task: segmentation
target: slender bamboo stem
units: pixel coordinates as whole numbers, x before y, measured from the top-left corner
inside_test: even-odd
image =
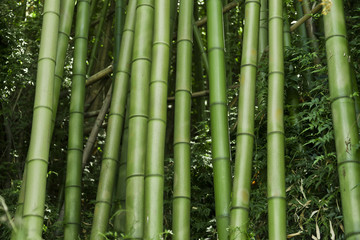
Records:
[[[92,74],[93,67],[95,63],[95,58],[100,41],[101,36],[100,36],[103,29],[104,23],[106,19],[106,13],[108,8],[109,2],[109,0],[105,0],[104,3],[103,7],[101,11],[100,17],[100,21],[96,32],[94,44],[93,44],[89,61],[89,65],[87,71],[87,76],[90,76],[91,72]]]
[[[269,238],[271,240],[286,239],[286,209],[285,186],[285,174],[284,151],[284,125],[283,121],[284,77],[283,35],[283,0],[270,0],[269,3],[269,85],[268,102],[267,147],[267,152],[268,156],[267,161],[268,166],[267,170],[268,194],[268,208]]]
[[[75,33],[75,43],[74,62],[72,82],[70,105],[69,132],[67,159],[67,166],[65,188],[65,208],[64,231],[64,239],[74,239],[78,238],[80,229],[81,195],[82,156],[83,150],[83,126],[84,116],[83,118],[85,97],[86,61],[90,15],[90,0],[78,2],[77,9],[77,18]]]
[[[124,28],[125,14],[126,0],[116,0],[115,13],[115,35],[114,54],[114,62],[115,66],[117,66],[118,58],[119,58],[120,48],[122,36],[123,26]]]
[[[220,240],[228,239],[228,230],[230,219],[230,198],[231,186],[230,163],[230,152],[227,103],[226,89],[225,63],[224,54],[224,40],[222,12],[222,5],[221,0],[207,0],[208,32],[208,43],[209,65],[210,70],[209,74],[210,94],[210,112],[212,143],[212,153],[214,173],[215,208],[218,236]]]
[[[231,235],[230,239],[249,239],[247,229],[249,221],[249,211],[252,165],[254,138],[255,138],[254,131],[255,94],[257,67],[259,25],[260,7],[260,1],[249,0],[245,2],[245,24],[241,64],[240,88],[239,95],[237,132],[236,145],[235,172],[233,186],[230,230]]]
[[[173,207],[173,240],[183,240],[190,239],[190,199],[191,195],[190,178],[190,141],[191,87],[191,73],[192,67],[191,63],[192,55],[193,30],[192,29],[193,7],[194,3],[193,0],[181,1],[180,3],[177,48],[177,73],[176,77],[174,131],[174,184]]]
[[[131,74],[129,126],[129,141],[127,170],[126,195],[126,235],[131,238],[138,239],[142,239],[144,231],[144,172],[146,152],[147,136],[149,88],[151,65],[153,30],[154,4],[154,0],[138,0],[136,11],[136,19],[133,56]]]
[[[195,40],[198,47],[201,53],[201,55],[202,63],[203,63],[207,74],[209,74],[209,66],[208,57],[206,53],[204,45],[201,38],[201,34],[198,28],[194,23],[193,25],[193,31]],[[193,20],[195,23],[194,19]]]
[[[108,112],[111,101],[112,93],[112,85],[111,85],[106,96],[102,106],[100,110],[97,114],[97,119],[96,117],[95,123],[92,129],[84,148],[82,160],[82,169],[84,169],[87,162],[90,156],[97,138],[100,129],[105,118],[105,116]]]
[[[103,154],[100,176],[96,200],[91,237],[92,240],[99,239],[104,239],[103,234],[106,232],[111,209],[113,192],[116,174],[118,167],[119,147],[122,134],[125,115],[125,109],[127,98],[127,92],[129,83],[130,71],[130,66],[133,46],[135,19],[135,15],[137,0],[129,0],[128,13],[126,17],[122,39],[122,43],[120,47],[120,56],[116,72],[114,83],[111,103],[106,138],[106,142]]]
[[[59,23],[60,1],[58,0],[51,1],[47,0],[44,5],[43,21],[37,73],[35,98],[34,105],[34,110],[32,124],[32,131],[28,155],[26,162],[26,181],[25,197],[23,213],[23,218],[25,234],[26,239],[41,239],[43,226],[46,183],[51,131],[51,122],[53,111],[53,98],[56,52],[57,47]]]
[[[352,93],[351,74],[349,63],[349,53],[343,4],[342,0],[333,0],[331,3],[331,8],[328,14],[324,16],[326,47],[329,81],[332,115],[334,125],[336,150],[338,166],[338,172],[340,184],[340,190],[345,231],[345,239],[354,240],[360,238],[360,189],[359,185],[360,179],[360,152],[357,146],[359,140],[354,101],[351,97]]]
[[[68,47],[68,43],[71,30],[72,23],[74,12],[75,0],[62,0],[61,3],[60,16],[60,20],[58,40],[56,60],[55,75],[54,89],[53,108],[52,127],[51,136],[53,133],[54,128],[58,105],[61,86],[63,79],[64,68],[66,53]]]
[[[268,9],[267,4],[268,6],[268,0],[261,0],[260,17],[259,36],[258,58],[260,60],[261,57],[263,53],[268,45]]]
[[[118,232],[123,234],[125,233],[126,219],[126,180],[127,158],[128,151],[129,133],[129,95],[128,93],[127,107],[123,133],[121,149],[119,165],[118,174],[117,185],[114,202],[116,204],[114,222],[114,230]]]
[[[149,110],[147,146],[145,169],[145,217],[144,238],[149,240],[162,239],[161,234],[163,231],[163,202],[164,180],[164,160],[165,140],[167,105],[167,91],[169,64],[170,32],[170,4],[169,0],[155,0],[154,17],[153,53],[150,84],[149,89]]]

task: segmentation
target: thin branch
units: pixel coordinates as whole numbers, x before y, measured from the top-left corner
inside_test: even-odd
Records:
[[[317,13],[318,12],[322,9],[322,5],[321,3],[317,5],[311,10],[311,12],[310,13],[305,15],[301,18],[295,23],[290,27],[290,31],[294,31],[295,30],[302,24],[306,21],[313,16],[313,14]]]

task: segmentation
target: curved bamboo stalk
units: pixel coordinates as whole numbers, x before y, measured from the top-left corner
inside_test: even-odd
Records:
[[[65,188],[65,206],[64,229],[64,239],[74,239],[78,238],[80,229],[81,195],[82,156],[83,154],[83,130],[85,93],[86,67],[86,60],[88,41],[88,36],[90,16],[90,0],[79,1],[77,8],[77,18],[75,33],[74,63],[73,72],[70,104],[69,135],[67,157],[67,166]]]
[[[228,239],[228,229],[230,220],[230,198],[231,186],[230,163],[230,152],[227,103],[226,89],[225,63],[224,56],[224,41],[222,13],[222,5],[221,0],[207,0],[208,32],[208,44],[209,66],[210,70],[209,75],[211,132],[212,138],[212,153],[214,173],[215,208],[218,236],[220,240]]]
[[[360,179],[360,153],[357,146],[359,141],[354,102],[353,98],[351,98],[352,92],[351,75],[349,63],[349,53],[343,6],[342,0],[333,0],[329,13],[324,16],[326,47],[329,81],[332,115],[334,127],[339,179],[342,209],[345,229],[345,239],[354,240],[360,238],[360,189],[359,185]]]
[[[192,56],[193,33],[192,26],[193,7],[194,3],[193,0],[181,1],[180,3],[177,46],[177,68],[175,98],[174,149],[174,184],[173,207],[173,240],[183,240],[190,239],[190,200],[191,195],[190,178],[190,135],[191,85],[192,66],[191,62]]]
[[[259,25],[260,5],[260,1],[249,0],[245,2],[245,23],[241,64],[240,89],[239,93],[238,112],[238,117],[236,145],[235,172],[234,177],[232,199],[230,231],[230,239],[248,239],[247,229],[249,221],[249,209],[250,197],[251,179],[254,139],[254,129],[255,94],[257,67]]]
[[[137,0],[129,0],[128,13],[126,17],[120,50],[120,56],[116,72],[114,83],[111,103],[108,124],[105,147],[104,149],[98,188],[91,235],[91,239],[104,239],[103,234],[107,231],[109,217],[110,215],[114,185],[118,164],[120,140],[122,135],[125,113],[125,109],[127,97],[127,92],[129,83],[131,59],[133,46],[135,19],[135,15]]]
[[[267,152],[268,156],[267,161],[268,166],[267,170],[268,200],[268,208],[269,238],[271,240],[286,239],[286,209],[285,186],[285,174],[284,151],[284,125],[283,121],[284,77],[283,37],[283,0],[270,0],[269,5],[269,85],[268,102],[267,145]]]
[[[87,69],[87,74],[85,75],[89,76],[92,73],[93,67],[95,63],[95,58],[100,41],[101,36],[100,36],[103,29],[104,23],[106,19],[106,13],[108,8],[109,2],[109,0],[105,0],[104,3],[102,10],[101,10],[99,26],[98,24],[97,28],[94,44],[93,44],[89,60],[89,65]]]
[[[149,240],[162,239],[161,234],[163,231],[163,202],[164,180],[164,161],[165,139],[167,108],[167,91],[169,64],[170,32],[170,0],[155,0],[154,11],[154,25],[153,46],[152,53],[153,53],[149,93],[149,116],[148,123],[147,146],[145,169],[145,217],[144,238]]]
[[[23,220],[26,239],[41,239],[43,226],[43,222],[45,198],[46,183],[50,142],[51,121],[53,112],[53,100],[54,80],[57,43],[58,39],[59,22],[60,0],[51,1],[47,0],[44,6],[43,21],[40,48],[39,55],[35,97],[33,118],[32,125],[32,131],[26,164],[26,183],[23,213]]]
[[[143,239],[144,223],[144,169],[146,153],[147,135],[149,84],[150,80],[152,45],[154,9],[154,0],[138,0],[136,11],[136,18],[134,44],[133,57],[131,73],[130,105],[129,112],[129,144],[127,161],[126,204],[126,235],[131,238],[139,239]]]

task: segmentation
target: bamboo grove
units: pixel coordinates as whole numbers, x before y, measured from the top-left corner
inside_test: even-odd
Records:
[[[360,6],[356,1],[330,0],[315,1],[249,0],[236,1],[218,0],[197,1],[189,0],[55,0],[32,1],[19,1],[17,11],[24,6],[24,24],[34,18],[38,18],[39,44],[35,83],[31,105],[28,140],[23,153],[11,149],[16,148],[10,127],[22,89],[18,94],[13,108],[9,96],[16,93],[17,86],[6,95],[7,85],[2,89],[2,118],[5,143],[0,168],[5,173],[13,159],[23,157],[17,175],[21,180],[11,181],[12,193],[1,191],[1,209],[5,217],[0,226],[7,234],[1,235],[1,239],[97,239],[218,239],[222,240],[269,239],[360,239],[360,155],[359,148],[360,104],[357,81],[360,74],[359,55],[360,40],[356,14],[360,13]],[[31,10],[41,14],[30,15]],[[7,106],[13,113],[6,112]]]

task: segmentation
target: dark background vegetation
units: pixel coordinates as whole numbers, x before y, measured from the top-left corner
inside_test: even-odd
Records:
[[[292,46],[285,49],[286,89],[285,94],[288,100],[290,89],[298,91],[299,106],[295,108],[285,101],[286,152],[287,234],[294,234],[294,239],[311,239],[314,235],[323,239],[344,239],[344,227],[343,227],[333,132],[329,97],[323,27],[321,13],[314,16],[315,32],[319,46],[318,51],[307,53],[300,47],[302,39],[296,33],[292,33]],[[43,0],[1,0],[0,5],[0,175],[0,194],[4,200],[0,199],[0,239],[9,239],[11,228],[6,214],[14,215],[31,132],[31,124],[38,49],[39,50]],[[211,139],[209,129],[209,111],[202,112],[199,101],[208,101],[206,97],[193,99],[192,120],[191,168],[192,186],[192,208],[191,217],[192,239],[216,239],[216,233],[211,155]],[[68,117],[73,40],[71,38],[65,70],[65,80],[63,85],[56,125],[50,151],[44,229],[44,239],[61,238],[61,222],[57,222],[63,199],[63,194],[68,128]],[[256,138],[253,164],[249,239],[267,239],[266,161],[267,55],[266,51],[259,61],[257,85],[256,130]],[[92,156],[83,174],[82,215],[82,238],[87,239],[90,232],[98,180],[102,149],[104,145],[105,126],[100,134]],[[236,84],[239,74],[244,5],[240,5],[225,15],[228,22],[226,37],[226,59],[228,82],[229,86]],[[355,1],[344,1],[350,51],[357,77],[359,77],[360,69],[358,60],[360,56],[360,4]],[[169,122],[165,166],[166,175],[165,194],[164,229],[171,230],[171,207],[173,170],[172,131],[173,108],[169,108],[168,118]],[[105,27],[96,69],[99,70],[109,65],[113,59],[113,18],[111,11],[107,19],[108,32]],[[229,88],[229,123],[233,160],[235,155],[236,122],[237,112],[237,88]],[[193,91],[203,90],[206,85],[206,71],[195,76]],[[287,16],[292,21],[297,18],[292,1],[286,1]],[[313,85],[311,89],[305,87],[303,83],[304,76],[309,69],[312,73]],[[96,27],[96,23],[103,1],[99,1],[97,10],[92,18],[93,26],[90,33],[93,37]],[[87,90],[88,97],[104,85],[108,85],[111,77]],[[198,19],[206,15],[204,1],[198,1]],[[173,48],[172,67],[170,73],[170,81],[175,82],[175,48]],[[86,118],[84,143],[93,124],[94,119]],[[88,111],[99,109],[104,95],[100,94],[97,101],[92,103]],[[200,29],[206,46],[206,27]],[[109,239],[117,238],[110,227],[108,235]],[[319,57],[320,64],[314,65],[314,57]],[[198,61],[194,61],[194,70],[199,69]],[[174,89],[169,89],[169,95],[173,96]],[[171,234],[166,234],[167,239],[171,239]],[[294,121],[300,121],[295,128]]]

